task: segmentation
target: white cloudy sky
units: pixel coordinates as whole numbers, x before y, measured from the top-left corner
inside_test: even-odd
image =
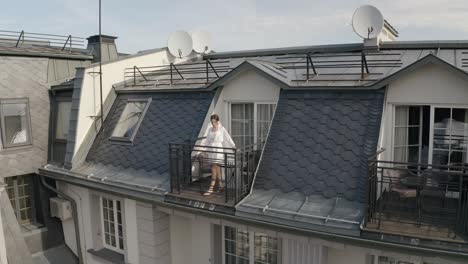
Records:
[[[103,33],[118,36],[118,51],[131,53],[141,50],[165,46],[168,35],[173,31],[181,29],[185,30],[204,29],[212,34],[215,50],[222,51],[309,45],[358,42],[361,40],[354,34],[350,25],[352,14],[357,7],[364,4],[371,4],[380,9],[384,16],[400,33],[400,40],[457,39],[468,39],[468,0],[371,0],[367,1],[355,0],[180,0],[162,1],[158,0],[102,0],[103,8]],[[0,11],[0,29],[60,34],[69,34],[86,37],[98,33],[98,0],[24,0],[5,3]]]

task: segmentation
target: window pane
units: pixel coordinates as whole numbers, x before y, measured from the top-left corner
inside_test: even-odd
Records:
[[[32,198],[31,180],[31,176],[25,175],[27,176],[18,176],[6,178],[5,181],[7,184],[6,188],[9,196],[10,201],[14,210],[19,223],[22,224],[27,224],[32,222],[32,203],[31,196]]]
[[[114,137],[122,137],[131,138],[141,117],[146,106],[147,102],[128,102],[125,107],[115,128],[112,135]]]
[[[463,165],[464,163],[468,163],[468,158],[466,154],[467,150],[468,134],[468,110],[459,108],[435,108],[434,115],[433,161],[434,164],[447,165]]]
[[[28,108],[26,103],[19,103],[15,104],[7,103],[1,105],[2,120],[2,124],[4,131],[4,139],[7,145],[23,144],[29,142],[28,121]]]
[[[255,249],[254,254],[254,259],[255,263],[261,263],[268,264],[277,263],[278,255],[278,245],[277,238],[271,237],[265,234],[255,233],[254,236],[255,243],[254,244]]]
[[[274,104],[258,104],[257,107],[257,137],[258,143],[264,143],[266,139],[271,123],[276,105]]]
[[[124,249],[123,244],[123,239],[121,238],[119,238],[119,248],[123,250]]]
[[[449,123],[451,115],[450,110],[450,108],[435,108],[434,115],[434,127],[437,128],[448,128]]]
[[[249,236],[248,232],[238,230],[235,228],[225,226],[225,255],[226,263],[249,263],[249,255],[250,249],[249,240]]]
[[[254,136],[254,115],[253,117],[254,109],[254,103],[242,103],[240,104],[231,104],[231,133],[233,140],[237,146],[241,148],[248,145],[253,144]]]
[[[121,209],[121,202],[119,201],[103,198],[102,197],[103,213],[103,217],[102,221],[103,221],[104,232],[105,236],[104,242],[106,246],[112,248],[110,249],[122,250],[124,246],[123,235],[122,216],[122,212],[116,209]]]
[[[62,139],[66,140],[67,138],[69,126],[69,122],[71,110],[71,102],[58,102],[57,106],[56,125],[56,139]]]

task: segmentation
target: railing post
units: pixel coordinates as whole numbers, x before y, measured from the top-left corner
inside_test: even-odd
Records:
[[[133,69],[134,78],[133,79],[134,85],[136,85],[136,64]]]
[[[209,81],[209,73],[208,64],[208,60],[206,60],[206,83],[210,82]]]
[[[69,41],[70,41],[71,44],[71,35],[69,35],[68,38],[67,38],[65,43],[64,44],[62,48],[62,51],[65,49]],[[70,52],[71,50],[71,45],[70,47]]]
[[[225,150],[223,151],[224,153],[224,162],[225,178],[226,181],[225,186],[225,203],[228,203],[228,194],[229,188],[228,183],[227,166],[227,154]]]
[[[24,30],[22,30],[16,44],[16,47],[18,47],[21,40],[22,38],[22,42],[24,45]]]
[[[180,173],[179,169],[180,165],[180,148],[177,148],[176,155],[177,168],[176,172],[177,178],[177,189],[179,195],[180,193],[180,184],[181,186],[180,179]]]
[[[172,68],[173,64],[171,62],[170,67],[170,83],[172,86],[173,82],[173,75]]]
[[[379,230],[381,227],[382,209],[383,203],[382,198],[383,200],[383,180],[384,170],[382,167],[382,175],[380,181],[380,200],[379,205],[378,228]],[[378,179],[378,177],[377,164],[376,167],[375,178]]]
[[[170,192],[173,193],[173,183],[174,185],[173,179],[174,175],[173,171],[173,167],[172,152],[172,148],[170,143],[169,145],[169,166],[170,172],[169,170],[170,174]]]

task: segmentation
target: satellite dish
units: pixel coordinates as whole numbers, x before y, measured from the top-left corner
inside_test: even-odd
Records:
[[[369,39],[377,37],[383,29],[384,25],[384,20],[383,16],[379,10],[375,7],[370,5],[364,5],[355,10],[353,15],[352,22],[353,28],[356,34],[365,39]]]
[[[198,30],[192,32],[193,48],[194,51],[201,54],[209,53],[212,49],[211,48],[211,37],[209,33],[206,31]]]
[[[175,31],[169,36],[168,43],[168,48],[170,53],[174,56],[180,58],[187,56],[192,52],[192,48],[193,44],[191,36],[186,32],[184,31]]]

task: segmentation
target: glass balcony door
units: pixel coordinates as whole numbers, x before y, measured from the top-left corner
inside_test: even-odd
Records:
[[[468,110],[463,108],[434,107],[432,111],[433,115],[432,159],[431,163],[435,165],[439,165],[460,166],[468,162],[467,148],[468,138]]]

